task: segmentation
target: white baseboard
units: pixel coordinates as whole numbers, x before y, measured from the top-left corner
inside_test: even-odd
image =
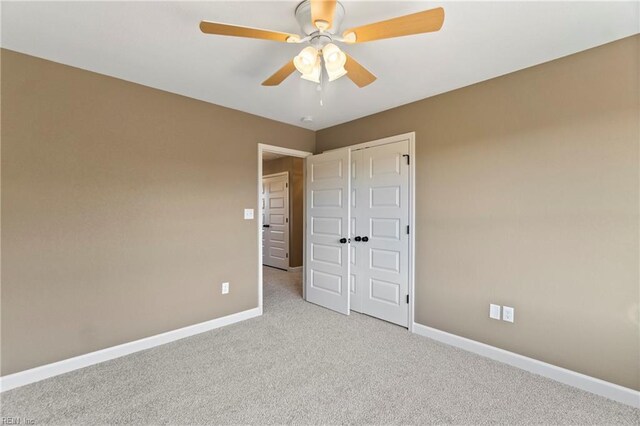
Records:
[[[75,370],[134,353],[218,328],[262,315],[261,307],[248,310],[178,329],[130,342],[89,353],[16,373],[0,377],[0,392],[2,392]]]
[[[290,267],[288,268],[288,272],[297,272],[302,271],[303,267],[304,266],[300,266],[296,267]]]
[[[413,332],[419,335],[427,337],[449,345],[457,347],[504,363],[551,379],[616,401],[633,407],[640,408],[640,392],[596,378],[521,355],[492,346],[416,323],[413,323]]]

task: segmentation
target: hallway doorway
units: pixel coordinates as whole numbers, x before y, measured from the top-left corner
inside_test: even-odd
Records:
[[[263,144],[258,144],[258,224],[258,257],[262,263],[258,276],[259,300],[259,310],[263,312],[264,275],[287,271],[291,275],[291,279],[298,277],[300,294],[304,299],[304,289],[302,285],[302,274],[304,267],[305,196],[304,192],[305,166],[305,159],[313,153]]]

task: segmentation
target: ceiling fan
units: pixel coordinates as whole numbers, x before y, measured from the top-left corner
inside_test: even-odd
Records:
[[[294,34],[206,21],[201,21],[200,28],[203,33],[230,36],[262,39],[288,43],[309,43],[297,56],[282,67],[261,84],[265,86],[277,86],[297,69],[301,74],[301,78],[318,83],[322,77],[322,62],[330,82],[346,75],[359,87],[364,87],[376,80],[375,76],[350,56],[341,50],[334,42],[340,42],[348,44],[359,43],[403,36],[437,31],[442,27],[444,19],[444,10],[440,7],[346,30],[340,37],[337,33],[345,13],[344,5],[334,0],[304,0],[295,9],[295,16],[305,36]]]

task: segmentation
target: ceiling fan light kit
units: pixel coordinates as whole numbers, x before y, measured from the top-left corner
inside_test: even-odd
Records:
[[[322,62],[329,81],[334,81],[346,75],[361,89],[376,80],[375,76],[350,56],[341,50],[334,42],[350,44],[438,31],[442,27],[444,20],[444,10],[440,7],[354,28],[347,29],[340,37],[337,33],[345,14],[344,6],[340,2],[333,0],[304,0],[296,7],[295,16],[305,36],[220,23],[204,21],[200,22],[200,28],[203,33],[210,34],[261,39],[290,43],[310,43],[294,59],[283,66],[261,84],[265,86],[277,86],[296,70],[300,72],[303,79],[319,84],[322,73]]]

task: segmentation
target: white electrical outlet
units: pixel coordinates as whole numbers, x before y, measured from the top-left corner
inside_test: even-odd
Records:
[[[229,292],[229,282],[224,282],[223,284],[222,282],[221,290],[222,294],[228,294]]]
[[[503,309],[503,314],[502,319],[505,321],[513,323],[514,321],[515,309],[512,307],[504,306]]]
[[[490,308],[489,317],[493,319],[500,320],[501,318],[501,307],[500,305],[490,304]]]
[[[250,220],[254,219],[254,209],[244,209],[244,219],[246,220]]]

